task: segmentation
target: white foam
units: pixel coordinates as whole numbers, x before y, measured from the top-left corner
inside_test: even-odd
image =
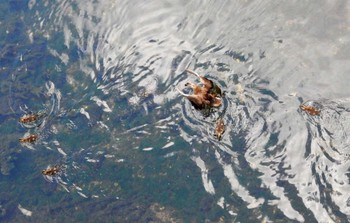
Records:
[[[143,151],[149,151],[153,150],[153,147],[146,147],[148,148],[144,148]]]
[[[145,111],[146,115],[148,115],[148,108],[146,103],[144,103],[142,104]]]
[[[132,105],[137,105],[139,103],[140,99],[137,95],[135,95],[131,97],[128,99],[129,104]]]
[[[205,165],[204,161],[198,156],[199,157],[193,157],[191,158],[201,170],[202,180],[205,190],[209,193],[214,195],[215,193],[215,189],[213,185],[211,180],[209,179],[208,178],[208,170]]]
[[[249,191],[240,184],[234,171],[231,165],[224,163],[224,162],[221,158],[220,154],[216,151],[215,150],[215,154],[219,162],[222,166],[224,171],[224,175],[226,176],[228,180],[231,185],[231,189],[246,202],[249,204],[246,206],[250,209],[255,208],[259,206],[263,203],[264,203],[264,199],[262,198],[256,199],[249,194]]]
[[[63,184],[60,183],[61,186],[69,193],[70,193],[69,189]]]
[[[106,158],[114,158],[116,156],[114,155],[107,154],[103,156]]]
[[[174,142],[170,142],[168,143],[161,148],[163,149],[168,148],[174,145]]]
[[[77,191],[77,193],[81,196],[85,198],[88,198],[88,196],[87,196],[81,192]]]
[[[46,88],[48,92],[47,93],[50,97],[55,91],[55,84],[54,86],[53,82],[49,81],[45,84],[46,86]]]
[[[220,207],[224,209],[224,203],[225,205],[224,197],[221,197],[218,201],[217,203]]]
[[[96,96],[94,96],[90,98],[91,100],[95,101],[98,106],[103,107],[103,111],[108,112],[112,112],[111,108],[108,106],[107,102],[100,99]]]
[[[85,117],[89,120],[90,120],[90,116],[88,112],[86,112],[84,108],[81,108],[80,111],[81,114],[85,115]]]
[[[154,95],[154,100],[153,98],[154,103],[159,104],[157,105],[161,105],[164,104],[165,98],[163,95]]]
[[[164,158],[168,158],[173,156],[178,152],[172,152],[168,153],[165,155],[164,154]]]
[[[104,129],[109,130],[109,127],[101,121],[99,121],[96,123],[102,127],[100,128],[106,128]]]
[[[32,211],[30,211],[24,208],[19,204],[18,203],[18,208],[21,212],[23,215],[28,216],[32,216]]]
[[[96,163],[100,161],[95,159],[91,159],[87,157],[86,158],[86,159],[87,162]]]
[[[73,184],[75,188],[79,191],[82,191],[82,188],[74,184]]]
[[[60,153],[64,156],[68,156],[67,155],[62,149],[58,147],[57,149],[59,153]]]
[[[67,54],[63,53],[60,55],[56,50],[49,48],[49,52],[54,56],[59,58],[59,60],[60,58],[62,62],[67,65],[69,61],[69,56]]]
[[[32,43],[34,42],[33,32],[31,31],[26,32],[28,33],[28,37],[31,44]]]
[[[35,149],[31,143],[24,143],[23,145],[29,149],[31,150],[35,150]]]
[[[143,124],[143,125],[132,128],[126,131],[126,133],[128,133],[142,128],[148,126],[148,124]]]

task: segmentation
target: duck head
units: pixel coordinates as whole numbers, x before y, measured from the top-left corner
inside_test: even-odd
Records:
[[[185,70],[188,72],[197,76],[202,84],[202,86],[189,82],[185,84],[185,87],[190,88],[193,90],[193,94],[186,94],[177,88],[176,88],[179,93],[191,101],[192,105],[194,105],[195,108],[200,109],[214,107],[220,107],[222,103],[222,101],[220,97],[217,96],[221,96],[221,89],[215,84],[210,80],[192,71],[188,70]]]

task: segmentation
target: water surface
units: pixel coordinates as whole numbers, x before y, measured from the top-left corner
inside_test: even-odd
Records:
[[[283,1],[279,2],[251,1],[136,1],[88,0],[24,1],[11,0],[0,3],[1,85],[0,104],[1,142],[0,220],[4,222],[346,222],[350,220],[349,175],[349,80],[350,7],[348,1]],[[196,82],[195,77],[184,70],[191,69],[213,80],[221,86],[225,93],[223,106],[207,117],[192,108],[191,104],[175,90],[175,85],[182,89],[188,81]],[[18,118],[27,113],[45,111],[47,115],[38,127],[28,128],[18,123]],[[43,169],[56,164],[66,165],[66,171],[58,178],[47,180],[40,174]],[[298,105],[309,100],[322,104],[321,116],[311,116],[300,110]],[[214,123],[221,114],[226,124],[226,131],[221,142],[214,137]],[[32,145],[19,144],[17,139],[29,133],[39,134],[39,141]]]

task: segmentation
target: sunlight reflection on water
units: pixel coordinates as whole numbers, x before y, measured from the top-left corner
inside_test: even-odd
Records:
[[[151,204],[167,200],[164,204],[173,207],[183,221],[217,221],[222,217],[228,221],[251,222],[261,221],[336,222],[346,221],[350,215],[349,199],[346,195],[349,190],[349,159],[348,86],[350,65],[348,61],[349,23],[349,4],[345,1],[314,1],[296,4],[292,2],[238,1],[217,2],[209,1],[152,1],[147,3],[128,1],[84,1],[63,0],[55,2],[29,2],[29,16],[34,24],[27,27],[28,38],[35,42],[33,36],[47,39],[47,51],[61,63],[56,62],[54,74],[48,77],[60,92],[55,114],[59,119],[50,122],[50,131],[45,139],[46,147],[56,147],[51,143],[56,140],[67,156],[65,162],[72,167],[66,172],[72,188],[83,197],[123,197],[139,201],[130,195],[130,190],[138,194],[152,194]],[[187,67],[217,82],[226,91],[223,106],[206,118],[175,91],[174,86],[182,86],[194,78],[184,72]],[[310,117],[298,108],[301,102],[314,99],[323,105],[320,116]],[[225,132],[222,141],[217,141],[213,135],[213,124],[224,109]],[[166,194],[164,199],[148,191],[151,181],[172,182],[168,187],[160,187],[159,195],[177,191],[175,197]],[[188,216],[186,208],[178,208],[181,199],[186,199],[189,206],[203,205]],[[189,167],[192,172],[186,177],[191,178],[191,185],[185,180],[179,180],[179,186],[171,176],[185,177]],[[189,189],[189,195],[181,190],[202,185],[202,193]],[[19,95],[12,94],[16,104],[20,103]],[[29,63],[25,56],[20,64]],[[203,202],[197,205],[198,198]]]

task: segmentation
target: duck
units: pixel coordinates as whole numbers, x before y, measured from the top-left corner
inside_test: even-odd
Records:
[[[318,116],[320,115],[322,106],[319,103],[311,101],[309,101],[305,102],[306,103],[300,105],[299,108],[304,111],[308,114],[312,116]]]
[[[185,70],[185,71],[198,77],[202,85],[202,86],[189,82],[185,84],[185,87],[190,88],[192,89],[193,93],[191,94],[186,94],[178,88],[176,86],[176,90],[183,96],[187,98],[196,109],[204,109],[214,107],[219,107],[222,105],[222,101],[220,97],[222,96],[221,89],[212,81],[205,77],[201,76],[197,73],[188,69]]]
[[[220,141],[222,137],[224,132],[225,132],[225,124],[223,119],[221,118],[219,118],[216,123],[215,132],[214,131],[214,136]]]
[[[51,166],[50,168],[50,166],[46,169],[42,170],[42,174],[46,176],[53,176],[57,175],[63,171],[63,167],[60,165],[54,165],[56,166]]]
[[[19,142],[22,143],[32,143],[32,144],[36,142],[38,138],[38,135],[34,134],[30,134],[32,135],[29,135],[25,137],[19,139]]]

